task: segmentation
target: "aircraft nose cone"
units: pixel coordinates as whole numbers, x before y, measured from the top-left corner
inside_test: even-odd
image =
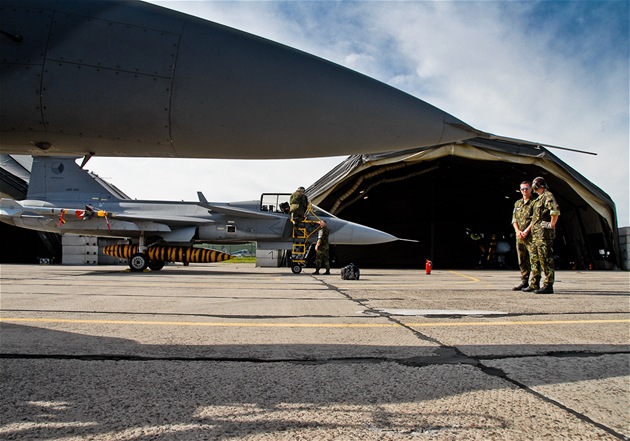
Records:
[[[390,234],[373,228],[357,224],[351,222],[347,222],[338,229],[330,234],[329,241],[334,244],[349,245],[369,245],[390,242],[398,240],[396,237]]]

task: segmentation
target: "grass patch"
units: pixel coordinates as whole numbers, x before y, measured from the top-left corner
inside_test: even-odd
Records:
[[[226,264],[233,263],[256,263],[256,259],[255,255],[250,257],[236,257],[232,259],[222,262],[223,263],[228,263]]]

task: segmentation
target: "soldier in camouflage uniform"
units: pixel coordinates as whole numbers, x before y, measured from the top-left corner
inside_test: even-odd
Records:
[[[326,222],[322,220],[319,222],[320,228],[318,235],[318,239],[315,247],[316,251],[316,261],[315,259],[316,271],[312,274],[319,274],[320,268],[324,267],[326,270],[324,274],[329,275],[330,274],[329,251],[329,230],[326,225]]]
[[[521,276],[521,283],[513,288],[514,291],[519,291],[529,286],[529,280],[531,268],[530,261],[529,248],[531,248],[531,235],[524,232],[531,222],[532,216],[532,209],[535,199],[536,193],[532,194],[531,182],[527,181],[523,181],[520,185],[520,190],[522,198],[515,202],[513,211],[512,222],[516,235],[516,245],[518,260]]]
[[[303,221],[306,211],[307,211],[309,202],[304,187],[299,187],[290,197],[290,206],[291,220],[295,225]]]
[[[548,189],[545,179],[541,177],[534,178],[532,187],[538,195],[533,207],[532,220],[530,225],[525,231],[531,231],[532,237],[532,241],[530,250],[531,270],[531,278],[529,286],[522,291],[529,292],[533,291],[537,294],[552,294],[555,277],[555,271],[553,257],[553,240],[555,237],[555,228],[560,214],[559,207],[553,195]],[[539,285],[543,271],[545,276],[542,288]]]

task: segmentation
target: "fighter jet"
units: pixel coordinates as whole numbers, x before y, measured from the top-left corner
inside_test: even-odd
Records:
[[[160,270],[166,262],[179,261],[190,263],[223,260],[231,256],[190,247],[197,243],[232,243],[257,242],[258,249],[290,250],[293,257],[291,268],[294,273],[301,272],[311,239],[320,227],[319,220],[325,220],[330,232],[329,243],[357,245],[382,243],[399,240],[390,234],[365,226],[340,219],[315,206],[311,207],[305,220],[297,224],[291,222],[288,210],[290,194],[265,193],[259,200],[244,202],[210,203],[200,191],[196,202],[147,201],[131,199],[118,189],[78,165],[75,158],[63,157],[34,157],[29,186],[26,200],[0,199],[0,221],[16,226],[39,231],[69,234],[130,239],[133,243],[106,247],[104,253],[128,259],[132,271],[143,271],[148,267],[153,270]]]
[[[478,132],[463,122],[428,103],[371,78],[290,47],[205,20],[137,0],[0,0],[0,149],[5,153],[44,155],[166,157],[259,159],[320,157],[399,150],[464,140],[477,136]]]

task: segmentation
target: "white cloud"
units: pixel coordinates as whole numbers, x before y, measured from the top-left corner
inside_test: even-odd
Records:
[[[555,150],[555,154],[603,189],[616,201],[621,225],[630,225],[628,202],[628,63],[627,44],[624,52],[604,54],[605,42],[615,38],[605,35],[606,29],[592,29],[567,37],[571,42],[560,43],[556,27],[529,29],[526,17],[533,12],[527,3],[508,5],[504,2],[450,2],[428,3],[423,2],[412,6],[397,4],[397,8],[371,7],[374,21],[379,20],[396,42],[401,56],[416,66],[414,74],[396,77],[396,85],[454,115],[479,129],[502,135],[596,152],[596,157]],[[569,50],[568,45],[573,45],[580,50]]]
[[[344,57],[344,62],[345,66],[351,68],[358,71],[363,64],[368,64],[374,61],[374,57],[370,55],[361,54],[355,53],[351,53]]]

